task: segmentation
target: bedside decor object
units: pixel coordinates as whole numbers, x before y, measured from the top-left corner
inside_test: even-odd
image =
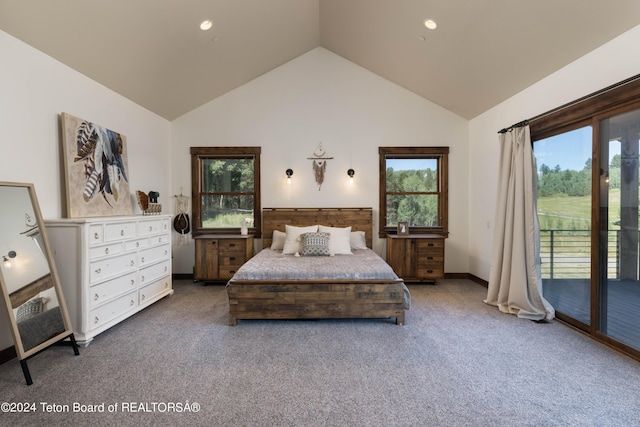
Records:
[[[397,227],[397,235],[401,236],[405,236],[409,234],[409,226],[408,222],[398,222]]]
[[[131,215],[132,211],[128,178],[126,136],[66,113],[62,113],[63,131],[63,156],[65,172],[67,216],[71,218],[122,215]]]
[[[318,191],[320,191],[322,183],[323,183],[327,165],[326,161],[334,158],[332,157],[327,157],[324,149],[321,142],[320,142],[311,157],[307,158],[312,161],[312,167],[314,174],[315,180],[318,186]]]

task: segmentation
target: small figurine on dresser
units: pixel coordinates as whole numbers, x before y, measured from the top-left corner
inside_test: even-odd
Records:
[[[155,191],[151,191],[147,194],[141,191],[136,191],[137,200],[139,206],[142,211],[143,215],[158,214],[162,213],[162,204],[158,203],[159,193]]]

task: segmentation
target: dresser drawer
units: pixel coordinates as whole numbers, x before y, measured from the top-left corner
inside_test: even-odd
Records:
[[[139,282],[141,286],[145,285],[170,273],[170,259],[165,261],[161,262],[142,269],[139,272]]]
[[[89,275],[91,284],[113,277],[127,271],[134,270],[137,266],[137,257],[136,253],[125,253],[125,254],[101,260],[90,262],[89,267]]]
[[[246,258],[245,253],[241,252],[233,252],[231,253],[226,253],[218,257],[219,261],[219,266],[222,268],[231,266],[235,266],[239,267],[246,262]]]
[[[145,237],[143,238],[139,238],[125,241],[125,250],[129,251],[132,250],[136,250],[148,247],[150,244],[149,238]]]
[[[141,267],[145,266],[160,260],[167,259],[170,253],[170,248],[168,244],[153,247],[142,250],[139,253],[139,264]]]
[[[104,237],[103,224],[91,224],[88,228],[88,241],[89,245],[93,245],[100,244],[104,242]]]
[[[137,236],[147,236],[155,234],[166,231],[163,226],[164,221],[159,218],[157,219],[143,220],[138,223]]]
[[[142,305],[149,301],[153,299],[157,296],[171,289],[171,278],[167,276],[148,285],[143,287],[139,290],[139,304]]]
[[[240,251],[241,252],[245,250],[245,245],[246,239],[220,239],[218,242],[218,250],[221,252],[236,252]]]
[[[93,247],[89,249],[89,259],[92,260],[104,257],[111,255],[116,255],[123,252],[123,243],[111,243],[113,244],[102,245],[104,246]]]
[[[105,242],[128,239],[136,236],[136,226],[135,222],[120,222],[116,223],[111,223],[105,224],[104,229],[104,236]]]
[[[102,304],[119,295],[137,288],[137,274],[135,271],[124,276],[118,277],[112,280],[93,286],[89,290],[89,306],[91,309]]]
[[[90,311],[88,316],[89,326],[88,324],[89,329],[95,329],[99,327],[137,307],[137,292],[134,291],[116,299]]]

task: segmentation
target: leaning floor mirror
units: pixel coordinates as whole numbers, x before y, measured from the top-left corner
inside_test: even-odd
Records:
[[[68,343],[72,346],[75,356],[79,354],[53,258],[33,184],[0,182],[0,272],[0,284],[17,355],[27,384],[33,383],[27,364],[28,359],[56,343]]]

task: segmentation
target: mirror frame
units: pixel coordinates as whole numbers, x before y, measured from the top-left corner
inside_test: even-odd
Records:
[[[42,238],[44,255],[48,264],[55,293],[63,320],[64,330],[58,334],[35,346],[27,350],[24,349],[22,340],[12,305],[10,296],[4,275],[0,268],[0,287],[2,292],[4,304],[9,321],[17,356],[21,363],[28,386],[32,383],[25,360],[66,338],[70,338],[75,353],[78,354],[72,327],[65,300],[49,243],[48,237],[33,184],[29,183],[4,182],[0,181],[0,187],[12,187],[25,188],[28,192],[32,204],[33,210],[40,232]]]

